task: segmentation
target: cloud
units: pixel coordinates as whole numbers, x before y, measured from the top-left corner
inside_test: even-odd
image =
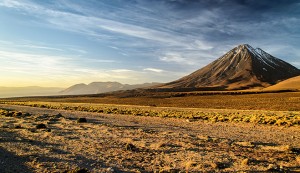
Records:
[[[147,71],[159,73],[164,72],[164,70],[155,68],[146,68],[142,70]]]
[[[72,48],[67,48],[70,50],[74,52],[81,53],[79,54],[84,54],[89,53],[85,50]]]
[[[1,51],[0,49],[0,53],[1,65],[5,67],[12,68],[22,69],[25,72],[40,72],[38,73],[47,72],[51,72],[54,74],[58,72],[64,72],[64,70],[67,66],[65,63],[72,60],[71,58],[67,57],[58,56],[54,56],[39,54],[24,53],[7,51]],[[12,73],[14,72],[13,70]]]
[[[129,37],[133,37],[150,41],[154,42],[157,44],[171,46],[176,46],[190,48],[189,40],[183,35],[172,29],[172,25],[170,22],[170,27],[166,27],[163,29],[158,25],[154,25],[151,27],[142,25],[130,24],[130,22],[124,21],[119,21],[117,18],[113,19],[108,19],[103,16],[92,16],[88,14],[76,14],[65,11],[61,11],[44,7],[35,3],[31,1],[23,2],[25,1],[5,1],[1,5],[12,8],[15,8],[19,10],[25,11],[30,14],[43,18],[43,21],[46,21],[50,24],[49,27],[55,27],[64,30],[75,32],[93,37],[95,37],[103,40],[104,39],[112,41],[117,38],[124,39],[123,35]],[[137,13],[132,20],[139,21]],[[120,34],[112,37],[110,33]],[[198,44],[200,38],[194,43]],[[118,47],[112,46],[113,49]],[[73,20],[76,19],[76,22]],[[115,14],[111,14],[112,16]]]
[[[200,40],[198,40],[194,41],[194,43],[195,47],[201,50],[208,50],[213,49],[213,46],[211,46],[207,43],[204,43],[204,42]]]
[[[125,69],[116,69],[112,70],[109,71],[113,72],[121,73],[126,72],[135,72],[133,70]]]
[[[13,42],[2,40],[0,40],[0,44],[11,45],[12,43]]]
[[[161,57],[160,58],[161,61],[169,62],[173,62],[182,64],[182,63],[184,64],[193,65],[194,63],[190,61],[186,58],[184,58],[181,54],[177,53],[168,53],[163,56]]]
[[[111,48],[116,50],[120,50],[121,49],[115,46],[108,46]]]
[[[0,49],[0,56],[1,66],[0,71],[1,75],[0,78],[6,82],[0,85],[9,86],[30,86],[34,85],[45,86],[52,86],[67,87],[74,84],[79,83],[89,83],[95,81],[119,81],[123,83],[133,83],[148,82],[153,80],[156,78],[148,77],[148,74],[143,71],[139,71],[127,69],[112,69],[107,68],[97,69],[97,67],[92,68],[83,64],[78,64],[76,59],[71,58],[67,57],[57,56],[51,56],[43,54],[35,54],[18,52],[2,51]],[[113,61],[107,60],[102,60],[94,59],[95,61],[103,63],[109,63]],[[88,61],[93,61],[93,59],[89,59]]]
[[[26,44],[24,45],[18,45],[20,46],[29,48],[40,49],[53,50],[60,51],[64,51],[62,49],[50,47],[44,46],[34,45],[30,44]]]

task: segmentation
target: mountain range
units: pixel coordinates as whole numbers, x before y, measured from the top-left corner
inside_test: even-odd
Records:
[[[184,77],[172,82],[159,86],[159,88],[168,88],[172,89],[181,88],[202,88],[204,89],[208,87],[219,90],[254,89],[252,88],[261,89],[273,85],[281,81],[300,75],[300,71],[299,69],[284,61],[271,55],[263,50],[259,48],[254,49],[254,48],[247,44],[243,44],[234,48],[216,60],[204,67]]]
[[[151,87],[161,84],[159,83],[148,83],[131,85],[129,84],[122,84],[118,82],[93,82],[89,84],[77,84],[70,87],[60,92],[59,91],[59,95],[74,95],[91,94],[95,94],[109,92],[121,90],[130,90],[140,88],[144,88]]]

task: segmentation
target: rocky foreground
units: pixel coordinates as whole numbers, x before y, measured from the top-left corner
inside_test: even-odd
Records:
[[[282,127],[241,123],[206,123],[202,121],[189,121],[182,119],[131,116],[125,115],[110,115],[72,111],[54,110],[17,106],[0,105],[0,109],[9,110],[0,112],[0,171],[5,172],[187,172],[241,172],[278,171],[287,172],[300,171],[300,127]]]

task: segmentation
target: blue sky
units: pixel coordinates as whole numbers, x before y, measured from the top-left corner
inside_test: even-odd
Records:
[[[0,86],[49,86],[66,87],[78,83],[89,83],[95,81],[115,81],[131,84],[149,82],[167,82],[177,79],[194,71],[208,64],[239,44],[247,43],[255,47],[259,47],[273,55],[286,61],[300,68],[300,2],[295,0],[200,0],[61,0],[0,0]]]

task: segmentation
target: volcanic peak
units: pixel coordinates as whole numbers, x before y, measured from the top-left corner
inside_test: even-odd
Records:
[[[284,61],[274,57],[266,52],[259,48],[255,49],[248,44],[242,44],[232,49],[218,59],[204,67],[194,72],[189,75],[175,81],[166,84],[161,87],[164,88],[193,88],[212,87],[216,87],[230,89],[244,89],[260,87],[263,88],[277,83],[281,81],[295,76],[300,75],[300,70],[288,63]]]

